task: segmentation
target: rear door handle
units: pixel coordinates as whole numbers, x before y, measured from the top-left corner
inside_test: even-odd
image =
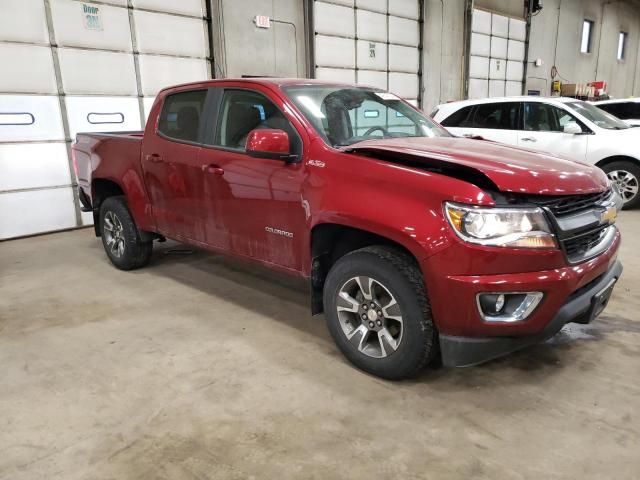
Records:
[[[537,142],[537,139],[532,137],[525,137],[521,139],[522,141],[533,142]]]
[[[206,165],[202,166],[202,170],[206,173],[210,173],[218,175],[222,175],[224,174],[224,170],[220,167],[218,165],[212,164],[208,164],[210,165]]]
[[[163,162],[163,158],[158,154],[153,153],[155,154],[150,154],[146,155],[145,159],[150,162],[154,163],[158,163]]]

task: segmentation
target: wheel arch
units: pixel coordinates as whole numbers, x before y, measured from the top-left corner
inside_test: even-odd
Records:
[[[122,195],[123,197],[125,194],[124,190],[119,183],[111,179],[102,178],[92,179],[91,186],[91,195],[94,224],[94,230],[97,237],[101,236],[99,217],[100,207],[104,200],[110,197]]]
[[[379,245],[388,246],[403,252],[415,261],[419,267],[418,257],[411,251],[419,247],[412,245],[407,245],[408,242],[402,242],[387,235],[369,229],[365,229],[339,223],[321,223],[314,226],[311,231],[311,273],[310,277],[311,293],[311,307],[313,315],[323,313],[323,288],[326,277],[332,266],[341,258],[348,253],[368,246]]]
[[[640,178],[640,160],[634,157],[626,155],[619,155],[605,158],[596,164],[596,165],[608,174],[605,170],[610,165],[616,163],[618,164],[625,163],[629,166],[625,167],[618,165],[610,169],[618,169],[622,170],[625,168],[629,170],[628,174],[635,176],[635,191],[633,185],[628,184],[629,179],[627,178],[623,184],[619,184],[619,188],[624,202],[622,209],[632,209],[640,206],[640,194],[637,189]],[[615,179],[619,182],[619,177]],[[628,195],[632,192],[634,193],[630,196]]]
[[[639,167],[640,167],[640,159],[635,158],[631,156],[623,155],[616,155],[614,156],[607,157],[599,161],[595,164],[597,167],[602,168],[607,165],[615,162],[622,161],[627,161],[632,163]]]

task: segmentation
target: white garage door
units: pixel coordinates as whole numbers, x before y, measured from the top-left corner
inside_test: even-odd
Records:
[[[337,0],[327,1],[315,0],[314,6],[315,50],[315,78],[369,85],[391,91],[417,105],[420,98],[420,13],[422,6],[420,0],[354,0]]]
[[[69,0],[3,0],[0,18],[0,65],[4,66],[0,80],[0,239],[9,238],[75,227],[93,222],[91,214],[81,214],[74,190],[75,180],[69,156],[71,142],[78,132],[140,130],[157,90],[171,84],[209,78],[209,46],[204,0],[104,0],[98,3]]]
[[[526,31],[526,23],[522,20],[474,8],[473,13],[469,67],[469,87],[468,94],[469,98],[480,98],[521,95],[523,87]]]

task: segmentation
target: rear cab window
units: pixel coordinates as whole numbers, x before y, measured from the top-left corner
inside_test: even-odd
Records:
[[[159,134],[169,139],[187,142],[198,142],[201,132],[202,123],[204,122],[203,115],[204,107],[207,94],[207,89],[202,89],[175,93],[169,95],[165,98],[160,116],[157,130]]]

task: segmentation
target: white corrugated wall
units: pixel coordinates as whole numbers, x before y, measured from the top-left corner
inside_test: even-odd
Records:
[[[421,2],[417,0],[355,0],[314,0],[315,78],[370,85],[388,90],[416,104],[420,96],[420,14]]]
[[[168,85],[210,77],[209,48],[204,0],[106,0],[99,2],[68,0],[3,0],[0,6],[0,65],[4,66],[0,80],[0,239],[71,228],[92,222],[91,214],[81,214],[73,188],[75,181],[69,156],[69,147],[77,132],[140,130],[157,91]]]
[[[521,95],[523,89],[526,31],[526,23],[522,20],[479,9],[474,9],[473,14],[469,66],[469,85],[468,98],[479,98]]]

